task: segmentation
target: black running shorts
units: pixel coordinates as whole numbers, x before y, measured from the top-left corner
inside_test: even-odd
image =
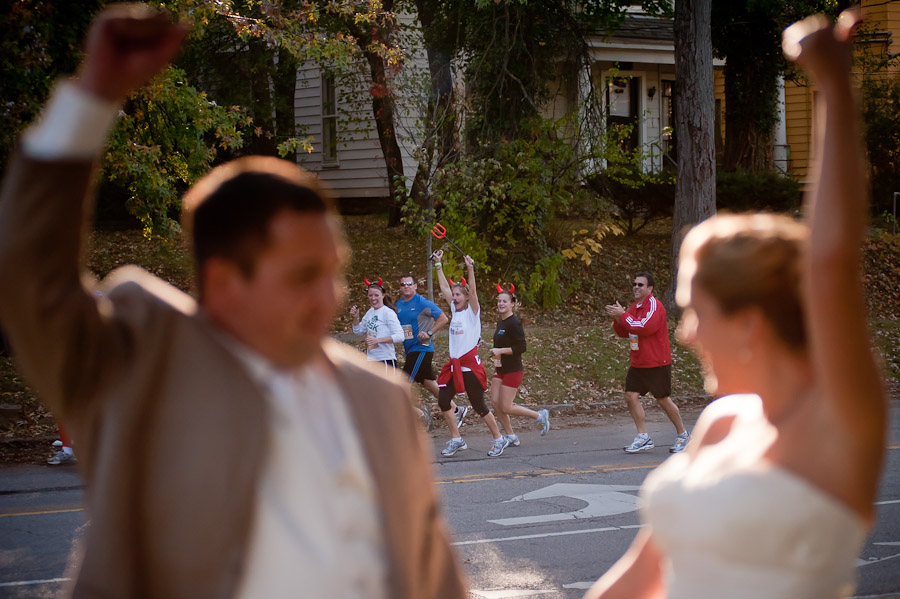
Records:
[[[432,367],[433,352],[417,351],[411,351],[406,355],[403,368],[404,372],[407,372],[409,383],[416,382],[421,383],[425,380],[437,380]]]
[[[671,396],[671,364],[663,366],[648,368],[642,368],[630,367],[626,376],[625,389],[626,392],[635,392],[642,396],[649,392],[657,399],[662,399]]]

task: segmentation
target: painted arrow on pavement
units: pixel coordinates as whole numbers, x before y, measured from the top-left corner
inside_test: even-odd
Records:
[[[552,522],[574,519],[584,519],[628,513],[638,509],[640,499],[635,495],[621,492],[639,490],[640,486],[561,483],[557,483],[513,498],[503,503],[560,497],[567,497],[583,501],[589,504],[584,508],[572,512],[488,520],[488,522],[505,526]]]

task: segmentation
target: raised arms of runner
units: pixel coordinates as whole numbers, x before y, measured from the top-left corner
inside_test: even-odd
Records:
[[[474,314],[478,316],[480,309],[476,285],[473,259],[468,254],[464,258],[467,267],[468,273],[469,305],[472,309]]]
[[[874,496],[883,453],[885,435],[886,403],[879,370],[874,360],[867,327],[859,322],[866,309],[859,267],[859,255],[865,232],[868,209],[867,186],[857,111],[850,77],[852,28],[859,22],[857,13],[845,11],[833,28],[825,17],[811,17],[785,30],[783,46],[787,55],[805,70],[819,88],[824,107],[817,148],[815,183],[804,199],[811,229],[808,255],[803,268],[804,298],[809,326],[809,346],[815,377],[829,407],[842,427],[846,428],[853,443],[847,443],[850,458],[864,470],[859,481]]]
[[[439,286],[442,295],[447,302],[452,305],[453,302],[452,297],[452,292],[448,281],[442,270],[441,261],[444,254],[443,250],[438,250],[433,253],[433,258],[438,277]]]

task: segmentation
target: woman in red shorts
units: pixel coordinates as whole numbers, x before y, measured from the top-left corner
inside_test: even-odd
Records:
[[[505,291],[498,283],[497,288],[498,292],[497,305],[499,317],[491,351],[494,365],[494,371],[491,388],[491,399],[497,419],[500,423],[511,446],[519,446],[520,442],[511,425],[510,415],[534,418],[541,427],[541,436],[545,435],[550,429],[548,410],[542,409],[538,412],[513,403],[523,379],[524,369],[521,356],[526,350],[526,342],[523,326],[514,312],[517,302],[514,285]]]

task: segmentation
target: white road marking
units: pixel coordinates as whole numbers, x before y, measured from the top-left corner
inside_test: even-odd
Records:
[[[875,502],[874,505],[883,505],[896,504],[900,504],[900,500],[889,500],[887,501]]]
[[[577,582],[563,585],[563,589],[577,589],[586,590],[593,586],[594,581],[587,581],[583,582]]]
[[[557,532],[494,538],[490,539],[482,539],[467,541],[458,541],[451,544],[455,546],[459,546],[501,542],[550,537],[560,536],[564,536],[602,532],[607,532],[639,527],[638,526],[607,527]]]
[[[507,526],[554,522],[573,519],[583,519],[615,515],[632,512],[638,509],[640,500],[637,496],[620,492],[639,490],[640,486],[626,485],[611,485],[558,483],[513,498],[503,503],[560,497],[567,497],[581,500],[588,504],[585,508],[571,512],[488,520],[492,523]]]
[[[552,593],[556,593],[556,589],[550,590],[515,590],[511,589],[493,590],[474,590],[470,589],[470,593],[485,599],[509,599],[521,597],[528,597]]]
[[[26,586],[29,585],[45,584],[67,582],[71,580],[70,578],[56,578],[52,579],[36,580],[24,581],[4,582],[0,583],[0,587]]]
[[[862,567],[868,565],[890,560],[900,557],[900,553],[880,558],[858,559],[857,562],[857,567]]]

